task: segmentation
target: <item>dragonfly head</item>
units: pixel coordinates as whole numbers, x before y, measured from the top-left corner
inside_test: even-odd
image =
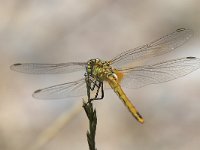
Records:
[[[94,65],[95,67],[96,65],[101,63],[101,60],[97,58],[95,59],[90,59],[87,63],[86,70],[88,74],[92,74],[94,69]]]
[[[97,58],[95,59],[90,59],[87,63],[87,65],[93,66],[98,63],[102,61],[101,60]]]

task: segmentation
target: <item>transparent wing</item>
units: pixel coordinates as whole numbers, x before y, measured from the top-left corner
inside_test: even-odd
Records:
[[[200,60],[199,58],[191,57],[187,57],[185,58],[177,59],[164,62],[153,65],[144,66],[140,66],[130,69],[124,70],[125,75],[121,82],[121,85],[125,87],[132,88],[138,88],[151,84],[155,84],[169,81],[186,75],[200,68]]]
[[[85,68],[86,63],[76,62],[69,62],[69,63],[51,64],[46,64],[28,63],[19,63],[15,64],[10,67],[12,71],[13,70],[19,72],[30,74],[51,74],[68,73],[82,70],[86,69]]]
[[[119,69],[123,67],[124,65],[138,61],[142,61],[147,58],[151,58],[152,57],[157,56],[170,52],[178,47],[182,45],[191,38],[193,34],[192,30],[183,28],[179,28],[181,29],[178,29],[174,32],[163,37],[150,43],[134,49],[131,49],[122,53],[110,61],[110,62],[115,68]]]
[[[63,99],[73,97],[83,96],[87,95],[86,85],[85,83],[85,79],[80,79],[80,80],[72,82],[70,82],[53,86],[38,90],[33,93],[33,97],[39,99]]]

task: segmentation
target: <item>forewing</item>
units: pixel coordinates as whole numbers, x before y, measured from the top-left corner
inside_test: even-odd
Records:
[[[84,70],[85,68],[86,63],[76,62],[69,62],[69,63],[51,64],[46,64],[28,63],[19,63],[15,64],[10,67],[12,71],[13,70],[19,72],[30,74],[56,74],[65,73],[69,73],[77,71]]]
[[[121,85],[125,87],[132,88],[138,88],[151,84],[155,84],[169,81],[186,75],[200,68],[200,60],[199,58],[191,57],[185,57],[187,58],[176,59],[160,63],[154,65],[142,66],[137,67],[130,69],[125,70],[123,71],[125,75],[122,81],[121,80]]]
[[[87,95],[86,85],[85,83],[85,79],[81,79],[81,80],[66,83],[53,86],[38,90],[33,93],[33,97],[39,99],[66,99],[72,97],[84,96]]]
[[[110,62],[115,68],[120,69],[125,65],[139,61],[144,61],[144,59],[149,58],[156,56],[157,56],[170,52],[178,47],[182,45],[191,38],[193,34],[192,30],[183,28],[179,28],[181,29],[178,29],[174,32],[163,37],[150,43],[134,49],[131,49],[122,53],[110,61]]]

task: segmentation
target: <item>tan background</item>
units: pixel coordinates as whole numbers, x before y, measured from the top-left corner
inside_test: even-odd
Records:
[[[34,147],[39,135],[53,123],[60,114],[73,107],[74,102],[82,104],[81,99],[68,100],[64,101],[42,101],[36,100],[31,97],[32,92],[39,88],[70,81],[80,78],[80,76],[70,75],[54,75],[50,76],[44,75],[38,76],[22,74],[10,71],[9,66],[14,63],[21,62],[53,63],[73,61],[85,61],[91,58],[95,58],[110,59],[125,50],[139,46],[162,36],[173,31],[178,28],[185,27],[193,29],[195,33],[195,38],[178,50],[161,58],[157,58],[157,61],[161,60],[186,56],[193,56],[200,57],[200,40],[199,36],[200,28],[200,2],[197,0],[148,0],[104,0],[98,1],[85,0],[0,0],[0,62],[1,66],[0,91],[0,150],[26,150],[31,147]],[[98,115],[97,138],[97,148],[103,150],[189,150],[199,150],[200,144],[200,70],[199,70],[183,78],[170,82],[157,85],[152,85],[136,90],[125,90],[127,94],[133,101],[145,119],[145,125],[140,125],[135,121],[114,93],[111,91],[106,92],[104,100],[95,103]],[[81,113],[72,119],[56,137],[40,149],[45,150],[88,150],[85,133],[88,127],[87,118],[82,110]]]

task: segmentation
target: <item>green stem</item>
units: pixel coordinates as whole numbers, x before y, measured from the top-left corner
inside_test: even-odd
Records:
[[[98,150],[95,147],[95,138],[96,130],[97,120],[96,111],[93,107],[93,105],[91,101],[87,102],[88,103],[84,102],[83,103],[83,107],[89,120],[89,131],[87,131],[87,139],[89,147],[90,150]]]

